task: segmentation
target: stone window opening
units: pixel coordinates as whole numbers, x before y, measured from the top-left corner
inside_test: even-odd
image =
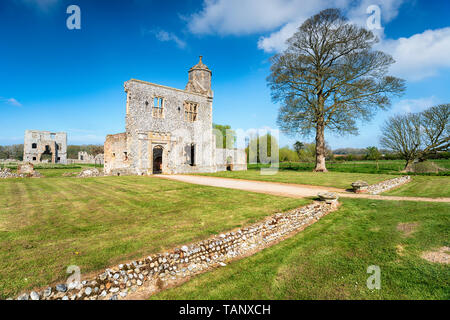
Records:
[[[127,152],[124,152],[124,160],[127,161],[128,159],[128,157]]]
[[[32,149],[37,149],[37,143],[32,143]]]
[[[129,114],[129,107],[131,99],[131,93],[130,95],[127,91],[126,93],[127,93],[126,109],[126,114]]]
[[[185,118],[184,116],[185,121],[193,122],[197,120],[198,114],[198,104],[193,102],[189,102],[185,101],[184,104],[185,114]]]
[[[156,118],[163,118],[164,116],[163,112],[164,110],[164,98],[160,97],[154,97],[154,102],[152,110],[152,116]]]
[[[33,161],[36,161],[37,158],[35,157],[33,157]]]
[[[195,145],[193,144],[191,144],[190,149],[190,164],[191,166],[195,166]]]
[[[40,157],[40,161],[51,161],[53,158],[53,154],[51,149],[49,145],[46,145],[45,148],[44,152],[42,153]]]

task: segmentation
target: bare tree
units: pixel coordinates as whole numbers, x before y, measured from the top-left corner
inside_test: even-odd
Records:
[[[278,123],[283,132],[293,135],[301,134],[306,136],[315,131],[316,151],[316,162],[315,171],[327,171],[325,164],[325,144],[324,133],[325,129],[342,134],[358,134],[356,120],[370,120],[378,108],[384,109],[390,106],[390,95],[400,95],[405,89],[403,80],[387,75],[388,68],[394,61],[392,57],[380,51],[376,51],[371,48],[378,40],[372,32],[349,23],[338,9],[327,9],[305,21],[288,41],[288,48],[283,52],[272,57],[271,74],[268,78],[274,102],[281,102],[278,118]]]
[[[396,115],[387,120],[382,128],[382,136],[379,143],[384,147],[400,154],[406,161],[404,172],[413,171],[412,166],[415,161],[424,161],[428,155],[442,151],[448,151],[450,144],[450,138],[449,134],[450,130],[450,104],[445,104],[432,107],[420,113],[409,113],[405,115]]]
[[[421,121],[423,133],[423,150],[419,153],[418,158],[419,161],[423,161],[428,155],[436,153],[440,151],[448,151],[450,144],[450,104],[441,104],[430,108],[421,113]]]

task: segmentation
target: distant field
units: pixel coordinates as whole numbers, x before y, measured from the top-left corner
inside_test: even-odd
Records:
[[[46,285],[65,278],[67,265],[80,265],[82,273],[101,269],[114,264],[148,254],[160,252],[166,249],[261,220],[266,216],[306,204],[311,200],[286,198],[242,191],[193,185],[156,178],[132,176],[128,177],[105,177],[80,179],[67,177],[59,177],[35,179],[0,179],[0,300],[12,296],[23,290]],[[56,173],[60,169],[44,169]]]
[[[332,172],[370,173],[375,174],[397,174],[404,169],[405,161],[401,160],[380,160],[377,167],[376,161],[368,161],[327,161],[326,165],[328,170]],[[280,169],[286,170],[303,171],[312,171],[316,165],[312,162],[282,162],[280,165]],[[430,160],[428,161],[433,162],[442,168],[449,169],[450,171],[450,159],[441,159],[437,160]],[[261,165],[249,165],[248,168],[257,168]]]
[[[195,277],[182,286],[164,291],[151,299],[250,299],[286,299],[290,300],[307,299],[450,299],[450,265],[428,262],[420,257],[423,252],[445,246],[449,247],[450,204],[388,201],[375,201],[360,199],[343,199],[341,208],[327,216],[293,237],[247,258],[230,263],[226,266]],[[372,265],[380,266],[381,290],[371,290],[367,288],[366,283],[368,277],[367,268]],[[416,228],[409,236],[396,229],[399,223],[414,223]]]

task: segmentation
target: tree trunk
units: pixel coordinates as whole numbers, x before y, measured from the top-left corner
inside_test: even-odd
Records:
[[[326,169],[325,160],[326,155],[325,152],[324,125],[321,121],[317,124],[316,129],[316,165],[314,171],[317,172],[327,172],[328,170]]]
[[[404,169],[403,172],[411,172],[413,171],[413,167],[414,159],[408,159]]]

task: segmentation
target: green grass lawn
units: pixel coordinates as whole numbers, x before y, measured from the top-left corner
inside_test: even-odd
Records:
[[[385,195],[408,196],[426,197],[430,197],[434,198],[439,197],[450,197],[450,176],[412,176],[412,181],[400,187],[387,192],[382,194]]]
[[[450,299],[450,266],[426,261],[420,257],[422,252],[449,245],[450,204],[409,202],[377,201],[358,199],[343,199],[342,207],[293,237],[247,258],[233,262],[224,267],[195,277],[182,286],[164,291],[151,299],[446,299]],[[371,265],[378,265],[381,270],[381,290],[369,290],[366,285],[368,276],[366,268]],[[397,230],[398,223],[418,223],[417,230],[408,236]]]
[[[71,178],[11,179],[0,179],[0,298],[6,298],[37,286],[43,286],[66,278],[65,269],[70,265],[80,265],[82,273],[100,269],[131,259],[162,251],[178,245],[206,238],[211,235],[255,222],[268,215],[306,204],[311,200],[285,198],[236,190],[199,186],[155,178],[134,176],[130,177]]]
[[[273,175],[261,175],[261,171],[258,169],[250,169],[246,171],[231,171],[203,174],[200,175],[204,175],[231,178],[265,181],[287,183],[312,185],[332,187],[347,189],[351,187],[351,183],[359,180],[363,180],[371,184],[394,178],[399,176],[394,175],[354,173],[340,172],[329,172],[325,173],[307,172],[302,172],[287,170],[281,170]]]

